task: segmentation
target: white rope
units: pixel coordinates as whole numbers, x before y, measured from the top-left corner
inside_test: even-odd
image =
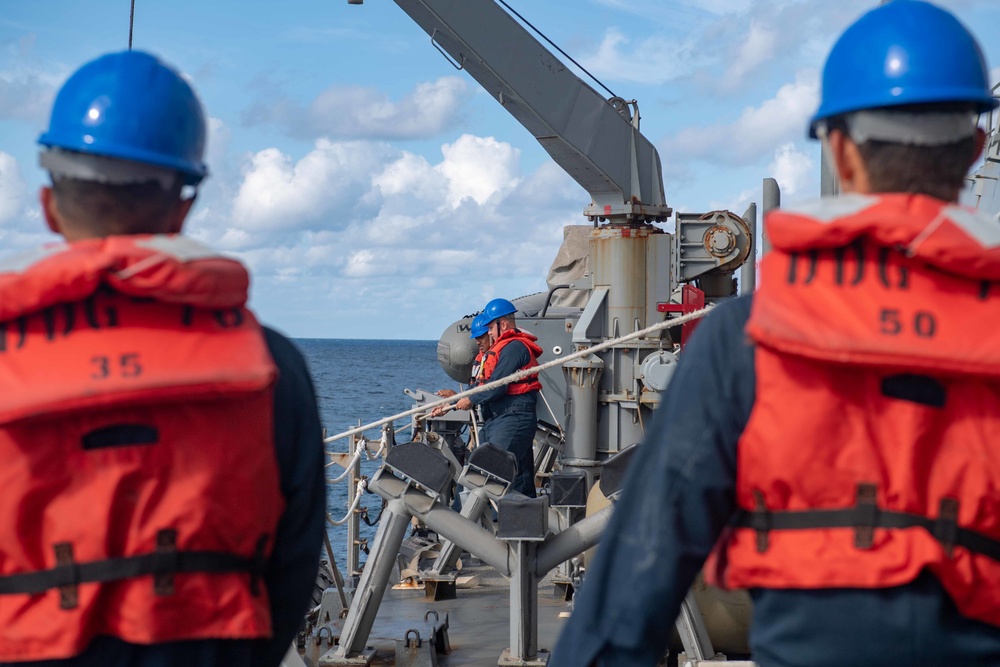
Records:
[[[377,459],[387,450],[389,445],[388,440],[387,434],[384,433],[380,445],[379,449],[373,454],[371,453],[367,453],[368,460],[373,460]]]
[[[335,520],[330,517],[329,513],[327,513],[327,522],[334,526],[342,526],[349,520],[357,509],[364,493],[367,488],[366,480],[362,479],[358,481],[354,500],[343,519],[339,520]]]
[[[351,470],[359,461],[362,453],[365,453],[369,461],[379,459],[388,447],[388,434],[387,429],[383,429],[383,436],[381,440],[379,449],[372,454],[368,446],[368,440],[364,435],[359,439],[355,453],[350,461],[346,466],[343,473],[333,479],[327,478],[327,484],[334,484],[338,483],[348,476]],[[330,467],[338,463],[335,461],[329,461],[325,467]]]
[[[662,330],[673,328],[702,317],[715,306],[711,305],[697,311],[653,325],[644,329],[592,346],[528,369],[524,369],[498,380],[478,386],[449,397],[415,407],[411,409],[329,437],[323,441],[327,443],[364,432],[394,421],[420,413],[427,412],[435,407],[452,403],[464,398],[515,382],[524,378],[565,363],[613,347],[624,341],[643,338]]]
[[[345,467],[343,473],[334,479],[326,479],[329,484],[338,483],[348,475],[351,470],[357,463],[360,459],[361,455],[366,449],[367,438],[363,437],[357,443],[355,452],[350,462]],[[335,461],[331,461],[324,467],[330,467],[338,463]]]
[[[559,430],[560,434],[560,438],[561,442],[565,442],[565,432],[549,403],[545,397],[544,392],[539,392],[539,394],[548,411]]]

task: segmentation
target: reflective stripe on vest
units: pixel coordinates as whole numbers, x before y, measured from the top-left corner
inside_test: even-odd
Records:
[[[79,654],[93,637],[105,634],[140,644],[208,638],[252,639],[270,636],[270,607],[261,578],[283,507],[274,449],[272,385],[277,374],[258,323],[243,305],[247,275],[239,263],[205,252],[183,257],[166,251],[175,237],[117,238],[69,245],[32,263],[0,271],[0,299],[9,318],[0,323],[0,403],[0,470],[0,515],[6,517],[0,532],[0,661],[59,659]],[[128,294],[111,287],[125,283]]]
[[[737,501],[742,513],[705,572],[709,578],[731,587],[796,588],[882,588],[910,583],[925,569],[936,575],[963,615],[1000,626],[1000,420],[1000,337],[991,319],[1000,255],[974,231],[977,224],[953,224],[955,208],[928,198],[896,196],[870,199],[865,208],[843,214],[845,202],[835,202],[843,217],[785,212],[768,219],[774,251],[766,256],[747,331],[755,342],[756,396],[750,419],[738,445]],[[955,272],[954,257],[965,257],[961,275]]]

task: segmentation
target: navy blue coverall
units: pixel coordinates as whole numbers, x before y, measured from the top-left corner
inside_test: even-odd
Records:
[[[515,454],[518,472],[512,488],[529,497],[535,497],[533,448],[532,447],[537,425],[536,404],[538,392],[534,391],[517,395],[508,394],[505,386],[468,397],[474,404],[483,406],[485,423],[481,435],[482,442],[490,443]],[[525,343],[515,340],[504,346],[500,351],[496,365],[489,380],[494,381],[509,376],[526,366],[531,361],[531,355]]]
[[[281,489],[287,505],[278,525],[273,552],[264,575],[271,608],[273,635],[269,640],[193,640],[137,646],[112,637],[96,637],[82,654],[72,659],[8,663],[24,667],[211,667],[224,665],[232,667],[277,667],[302,623],[315,585],[325,526],[325,458],[314,387],[303,357],[290,341],[276,332],[265,328],[266,343],[280,372],[274,392],[274,437]]]
[[[744,331],[753,297],[745,297],[721,305],[704,320],[687,348],[627,476],[623,492],[594,562],[587,572],[572,615],[557,644],[550,667],[655,665],[663,655],[683,598],[736,508],[735,493],[737,445],[755,401],[754,350]],[[750,590],[755,605],[750,640],[754,660],[762,667],[835,666],[1000,665],[1000,628],[962,617],[935,577],[926,573],[907,585],[882,589]]]

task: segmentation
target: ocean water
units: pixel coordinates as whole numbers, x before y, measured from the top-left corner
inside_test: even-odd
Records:
[[[295,343],[305,356],[315,384],[322,424],[329,435],[341,433],[360,424],[365,424],[405,411],[413,406],[412,400],[402,392],[406,388],[433,391],[443,388],[458,388],[457,384],[444,373],[436,360],[436,341],[353,340],[335,339],[294,339]],[[327,510],[334,519],[342,519],[347,511],[347,478],[341,483],[327,485]],[[346,527],[327,527],[339,566],[343,570],[346,559]],[[372,518],[376,515],[381,505],[380,497],[367,492],[360,505],[369,507]],[[349,446],[349,439],[345,438],[327,445],[328,451],[345,452]],[[370,477],[378,465],[362,456],[362,473]],[[373,541],[375,529],[362,523],[361,536]],[[338,466],[327,467],[327,479],[335,478],[344,471]],[[380,437],[380,430],[376,429],[366,434],[377,443]],[[397,429],[409,423],[405,418],[394,425]],[[406,441],[404,432],[398,441]]]

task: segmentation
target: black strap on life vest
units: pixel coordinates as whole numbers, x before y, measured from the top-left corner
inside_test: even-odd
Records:
[[[84,583],[105,583],[152,575],[155,594],[159,596],[174,594],[174,574],[197,573],[233,573],[246,572],[251,575],[250,588],[252,596],[260,595],[260,582],[266,568],[266,548],[270,537],[263,535],[257,542],[254,557],[245,557],[224,552],[204,551],[177,551],[176,546],[176,530],[160,530],[157,535],[157,549],[152,553],[87,562],[76,562],[73,557],[72,543],[55,544],[56,566],[50,569],[0,576],[0,595],[23,594],[35,595],[57,588],[60,592],[60,606],[64,609],[72,609],[78,605],[78,585]]]
[[[753,529],[757,537],[757,551],[763,553],[768,549],[768,532],[775,530],[796,530],[838,528],[853,528],[855,532],[855,546],[861,550],[873,547],[874,530],[878,528],[895,529],[922,528],[940,542],[949,557],[956,546],[1000,562],[1000,540],[958,526],[957,521],[959,502],[953,498],[944,498],[940,501],[938,517],[932,518],[918,514],[882,509],[876,503],[876,484],[859,484],[857,488],[856,503],[853,507],[837,509],[793,510],[772,511],[766,508],[761,491],[754,490],[755,509],[741,512],[736,518],[734,526]]]
[[[529,386],[537,380],[537,375],[532,375],[534,376],[529,376],[521,380],[513,382],[508,385],[508,392],[512,388],[516,386]],[[526,394],[531,392],[523,392]]]

